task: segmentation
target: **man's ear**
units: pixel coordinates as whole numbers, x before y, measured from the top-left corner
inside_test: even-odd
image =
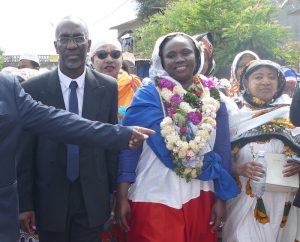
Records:
[[[89,38],[88,43],[88,47],[87,52],[90,52],[91,44],[92,42]]]
[[[60,54],[58,52],[57,41],[52,42],[54,43],[54,46],[56,50],[56,54]]]

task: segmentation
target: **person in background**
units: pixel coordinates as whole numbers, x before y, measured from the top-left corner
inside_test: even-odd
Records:
[[[39,135],[43,135],[60,142],[94,146],[102,149],[111,148],[120,149],[128,147],[134,148],[141,144],[145,138],[141,132],[150,134],[148,130],[137,127],[133,128],[122,127],[98,122],[93,122],[81,118],[77,115],[64,111],[45,106],[33,100],[30,95],[26,94],[20,85],[19,81],[16,76],[5,75],[0,73],[0,137],[0,204],[0,241],[11,242],[16,242],[19,236],[18,207],[18,198],[15,156],[17,152],[20,137],[23,129]],[[31,226],[35,225],[31,221]]]
[[[133,54],[134,53],[126,52],[122,52],[122,65],[121,70],[125,71],[129,74],[134,74],[135,72],[135,58]]]
[[[194,39],[199,42],[201,50],[201,59],[200,74],[204,75],[204,76],[208,77],[212,75],[215,68],[215,61],[213,56],[214,46],[212,34],[209,32],[207,33],[201,34],[193,36]]]
[[[42,137],[23,134],[20,149],[17,156],[19,202],[20,212],[20,222],[22,227],[26,232],[33,233],[34,229],[38,229],[40,242],[75,242],[79,241],[92,242],[99,241],[99,234],[104,223],[110,217],[110,207],[108,194],[115,189],[117,166],[117,152],[110,150],[114,147],[106,147],[102,149],[89,147],[84,145],[80,146],[67,145]],[[56,51],[59,55],[59,63],[58,68],[24,82],[23,88],[34,97],[33,98],[45,104],[70,111],[88,119],[114,124],[117,123],[117,84],[114,79],[85,67],[86,55],[90,48],[91,42],[86,24],[80,18],[69,16],[62,19],[56,27],[54,44]]]
[[[122,124],[126,110],[130,104],[134,94],[141,85],[139,77],[131,73],[131,69],[130,67],[134,66],[134,55],[127,52],[124,53],[124,58],[121,50],[122,50],[120,42],[116,39],[109,39],[107,40],[103,40],[99,42],[92,46],[90,53],[90,58],[92,65],[98,72],[106,74],[113,77],[117,80],[118,86],[118,123]],[[118,225],[111,225],[112,222],[114,222],[114,216],[112,216],[110,220],[108,220],[106,225],[101,235],[102,241],[125,241],[125,236],[123,232]],[[115,198],[115,194],[113,194],[112,198],[112,215],[114,214]]]
[[[119,124],[122,124],[126,110],[130,104],[134,94],[141,85],[141,81],[139,77],[122,69],[122,61],[123,61],[120,42],[116,39],[110,39],[108,40],[104,40],[99,42],[92,47],[90,52],[90,56],[93,67],[99,72],[109,75],[117,79],[118,85],[118,120]]]
[[[293,94],[297,84],[297,76],[296,72],[292,69],[288,67],[284,66],[283,68],[283,72],[286,80],[286,86],[284,92],[284,93],[288,95],[292,98],[293,96]]]
[[[214,45],[213,38],[212,34],[209,32],[204,34],[194,35],[193,38],[198,42],[201,49],[201,60],[200,75],[211,78],[215,82],[218,89],[219,90],[224,93],[224,90],[228,88],[230,85],[228,80],[224,78],[219,79],[212,75],[215,69],[215,62],[213,54],[214,54]]]
[[[238,99],[240,95],[240,89],[241,91],[243,87],[240,80],[241,76],[241,72],[250,61],[259,59],[258,55],[252,51],[248,50],[246,50],[241,52],[236,55],[231,66],[231,76],[229,81],[230,83],[230,87],[224,90],[226,95],[234,99]],[[239,99],[235,101],[239,102]]]
[[[208,79],[201,79],[198,74],[201,63],[198,43],[191,37],[183,33],[172,33],[161,37],[156,42],[152,56],[152,64],[150,70],[150,82],[140,87],[134,96],[133,100],[125,115],[124,124],[143,124],[157,131],[156,135],[139,149],[132,152],[125,150],[121,152],[120,157],[119,185],[117,192],[117,200],[116,219],[128,233],[128,241],[135,242],[202,242],[212,242],[217,240],[216,231],[222,228],[226,219],[225,214],[225,201],[237,195],[238,191],[234,181],[227,171],[231,171],[231,154],[226,106],[220,99],[219,93],[212,82]]]
[[[231,112],[230,125],[233,155],[234,159],[233,170],[233,174],[236,178],[241,190],[240,195],[228,201],[227,202],[227,220],[223,230],[222,240],[228,242],[288,242],[299,241],[299,211],[293,206],[291,206],[294,196],[293,192],[286,191],[278,192],[266,190],[262,196],[255,196],[252,192],[251,185],[253,180],[258,180],[266,174],[261,164],[256,161],[258,151],[265,151],[265,153],[282,154],[286,156],[298,155],[300,151],[299,132],[289,121],[290,98],[283,94],[286,83],[281,66],[271,61],[265,60],[253,60],[247,64],[241,75],[241,82],[244,92],[242,95],[242,107],[235,112]],[[299,173],[300,169],[300,163],[291,162],[285,164],[282,168],[282,172],[283,176],[288,177]]]
[[[20,69],[27,68],[32,69],[39,70],[40,66],[40,62],[38,56],[34,54],[25,54],[21,55],[19,60],[18,67]]]
[[[19,69],[15,67],[4,67],[1,71],[1,73],[9,75],[13,75],[17,76],[20,82],[26,81],[27,80],[32,77],[33,77],[42,73],[40,70],[33,69],[29,68],[25,68]]]

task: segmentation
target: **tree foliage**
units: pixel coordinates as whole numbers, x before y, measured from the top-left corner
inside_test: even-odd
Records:
[[[176,1],[170,1],[163,14],[159,13],[152,16],[147,24],[138,29],[135,33],[136,45],[136,52],[144,58],[150,58],[156,39],[165,34],[178,31],[187,33],[191,35],[207,32],[211,32],[214,38],[215,54],[215,58],[217,65],[217,74],[220,74],[221,69],[227,69],[229,71],[231,62],[237,53],[246,49],[250,49],[257,53],[261,58],[272,59],[276,57],[283,57],[282,54],[286,51],[291,51],[287,48],[281,52],[275,50],[282,44],[282,40],[288,36],[287,30],[281,25],[276,22],[278,9],[276,5],[269,0],[178,0]]]
[[[281,59],[284,60],[283,63],[283,65],[289,66],[293,68],[294,70],[298,70],[299,66],[298,67],[300,60],[300,42],[290,41],[285,44],[284,48],[283,48],[280,46],[274,49],[274,53]]]
[[[165,9],[167,3],[171,1],[169,0],[136,0],[138,7],[138,17],[143,20],[148,20],[148,18],[156,13],[161,12]]]

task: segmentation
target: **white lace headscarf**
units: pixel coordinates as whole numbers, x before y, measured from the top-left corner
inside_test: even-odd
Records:
[[[243,57],[246,55],[251,56],[255,59],[258,60],[260,59],[258,55],[254,52],[250,50],[244,50],[246,51],[239,52],[235,57],[232,64],[231,69],[231,78],[236,82],[240,80],[240,79],[241,78],[236,76],[238,67],[238,64],[242,58]]]
[[[192,41],[195,45],[195,50],[199,52],[198,53],[199,58],[198,59],[196,54],[196,56],[197,70],[196,69],[194,73],[199,73],[200,68],[201,64],[201,60],[200,58],[201,56],[199,43],[196,41],[190,36],[182,32],[173,32],[175,33],[170,33],[164,36],[161,36],[156,42],[152,55],[151,61],[151,65],[149,70],[149,74],[150,80],[154,82],[154,81],[156,77],[160,77],[165,78],[173,82],[177,85],[181,86],[181,84],[176,80],[169,75],[165,70],[162,65],[162,61],[159,55],[160,47],[165,38],[166,38],[170,36],[174,36],[179,35],[184,36],[192,40]]]

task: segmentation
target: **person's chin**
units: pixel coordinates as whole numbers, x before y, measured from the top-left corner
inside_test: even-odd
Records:
[[[272,100],[272,97],[268,97],[270,96],[266,94],[266,95],[258,97],[256,98],[258,98],[264,101],[264,102],[268,102]]]
[[[115,77],[115,73],[112,71],[104,71],[103,73],[112,77]]]
[[[82,62],[80,61],[67,61],[66,64],[67,68],[70,69],[77,69],[81,67],[82,66]]]

